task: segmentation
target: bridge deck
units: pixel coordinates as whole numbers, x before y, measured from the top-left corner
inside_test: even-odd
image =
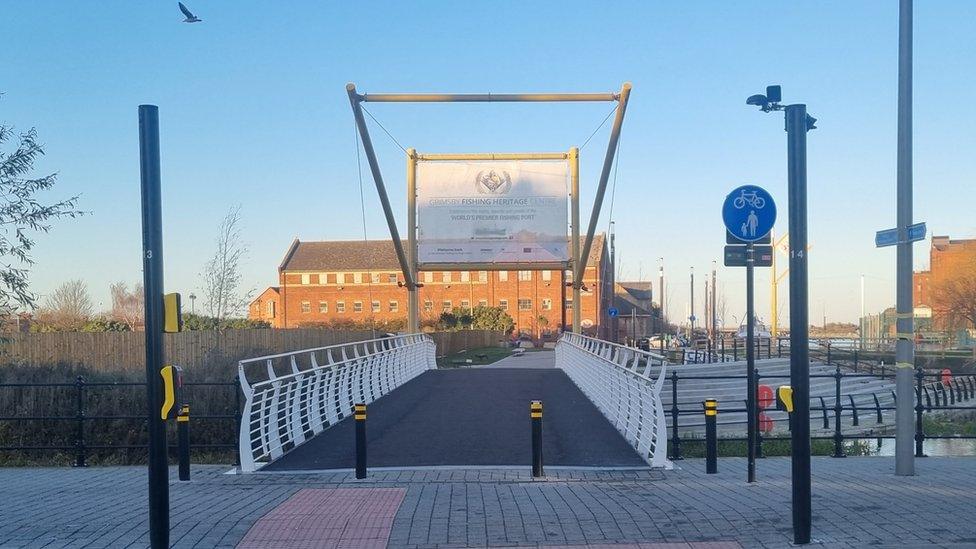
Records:
[[[368,466],[374,467],[442,466],[447,465],[529,465],[531,456],[529,406],[531,400],[540,399],[544,402],[543,454],[546,465],[563,466],[646,466],[634,450],[562,371],[552,368],[518,368],[488,367],[479,369],[437,370],[427,372],[370,405],[367,416]],[[262,469],[267,471],[337,469],[354,467],[354,426],[352,420],[344,420]],[[544,367],[546,362],[541,355],[530,361]]]

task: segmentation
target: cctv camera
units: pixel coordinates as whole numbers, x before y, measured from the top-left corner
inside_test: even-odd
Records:
[[[768,105],[769,101],[766,96],[760,94],[756,94],[751,96],[747,98],[747,105],[755,105],[764,108]]]

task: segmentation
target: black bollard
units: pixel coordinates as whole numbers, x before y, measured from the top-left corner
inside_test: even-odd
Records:
[[[531,431],[532,457],[532,477],[542,477],[544,474],[543,466],[542,443],[542,419],[543,409],[542,402],[538,400],[533,400],[530,405]]]
[[[190,452],[189,429],[189,419],[190,409],[189,405],[185,404],[181,408],[177,418],[178,467],[179,477],[179,481],[190,481]]]
[[[354,406],[355,430],[356,462],[356,479],[363,479],[367,477],[366,432],[366,404],[362,403]]]
[[[706,455],[706,474],[717,474],[717,400],[713,399],[706,399],[703,404],[705,417]]]

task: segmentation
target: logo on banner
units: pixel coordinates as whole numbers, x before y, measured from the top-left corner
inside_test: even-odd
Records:
[[[480,194],[504,194],[508,192],[512,186],[511,177],[507,171],[496,172],[495,170],[482,170],[477,175],[475,179],[476,188]]]

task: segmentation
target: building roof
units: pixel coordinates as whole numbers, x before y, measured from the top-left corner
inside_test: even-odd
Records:
[[[384,270],[399,271],[399,264],[391,240],[317,241],[303,242],[295,238],[278,268],[282,271],[342,271],[359,269],[372,270]],[[603,234],[596,234],[590,252],[588,265],[595,265],[603,254],[605,238]]]
[[[641,281],[643,282],[618,282],[617,284],[620,288],[622,290],[631,296],[636,300],[641,301],[651,301],[653,294],[653,282]]]

